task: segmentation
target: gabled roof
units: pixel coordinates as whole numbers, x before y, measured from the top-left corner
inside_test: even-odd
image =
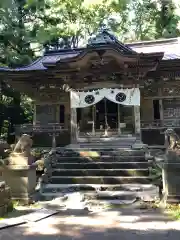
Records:
[[[68,49],[64,49],[56,51],[51,51],[47,52],[41,57],[29,65],[24,67],[14,69],[8,68],[3,68],[5,67],[0,68],[0,71],[10,71],[14,72],[21,71],[30,71],[43,70],[47,70],[48,66],[54,65],[58,62],[67,61],[72,60],[82,55],[90,49],[95,48],[101,48],[109,46],[114,47],[121,53],[127,55],[132,55],[136,56],[140,53],[146,53],[144,54],[153,53],[160,53],[164,52],[163,60],[180,59],[180,38],[176,38],[163,40],[150,41],[125,44],[121,43],[116,37],[105,30],[101,30],[95,37],[91,37],[89,40],[86,48]]]

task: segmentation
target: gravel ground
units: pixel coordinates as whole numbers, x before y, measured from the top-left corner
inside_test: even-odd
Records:
[[[159,210],[151,209],[147,209],[143,210],[130,208],[128,209],[123,209],[115,210],[117,209],[99,212],[90,212],[82,210],[63,210],[58,214],[35,223],[29,223],[25,225],[5,229],[0,231],[0,240],[66,240],[75,239],[79,240],[83,239],[88,240],[99,240],[114,239],[112,240],[120,239],[129,240],[154,239],[163,240],[167,239],[180,240],[180,222],[173,221]]]

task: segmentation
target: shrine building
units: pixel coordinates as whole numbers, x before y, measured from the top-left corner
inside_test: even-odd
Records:
[[[149,145],[164,146],[164,130],[168,128],[175,128],[176,132],[180,134],[180,38],[175,38],[171,39],[124,44],[106,30],[98,31],[96,36],[90,38],[85,48],[53,50],[46,51],[44,55],[29,65],[24,67],[13,69],[0,67],[0,77],[15,89],[27,95],[33,100],[34,106],[34,114],[33,123],[15,127],[17,136],[23,133],[29,133],[33,135],[34,146],[63,146],[73,143],[97,141],[105,139],[114,139],[135,138]]]

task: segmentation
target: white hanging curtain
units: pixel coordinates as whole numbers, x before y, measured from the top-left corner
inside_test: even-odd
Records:
[[[104,98],[104,94],[103,96],[99,90],[98,91],[86,92],[71,92],[71,108],[84,108],[95,104],[102,100]]]
[[[140,90],[137,88],[133,88],[135,89],[105,89],[104,92],[105,90],[104,94],[107,99],[117,104],[120,104],[130,106],[140,106]]]
[[[104,88],[96,91],[86,92],[78,92],[72,91],[71,94],[71,108],[84,108],[95,104],[102,100],[104,98],[106,98],[111,101],[117,104],[127,105],[132,106],[140,106],[140,92],[138,88],[130,89],[108,89]]]

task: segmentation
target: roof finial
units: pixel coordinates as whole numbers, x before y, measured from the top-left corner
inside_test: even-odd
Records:
[[[104,31],[108,31],[109,30],[106,24],[102,23],[101,23],[98,30],[98,33],[103,33]]]
[[[111,36],[108,32],[108,29],[106,25],[105,24],[101,24],[99,27],[99,28],[96,35],[90,37],[90,39],[88,41],[88,45],[92,45],[91,46],[93,45],[102,44],[114,43],[115,40]]]

